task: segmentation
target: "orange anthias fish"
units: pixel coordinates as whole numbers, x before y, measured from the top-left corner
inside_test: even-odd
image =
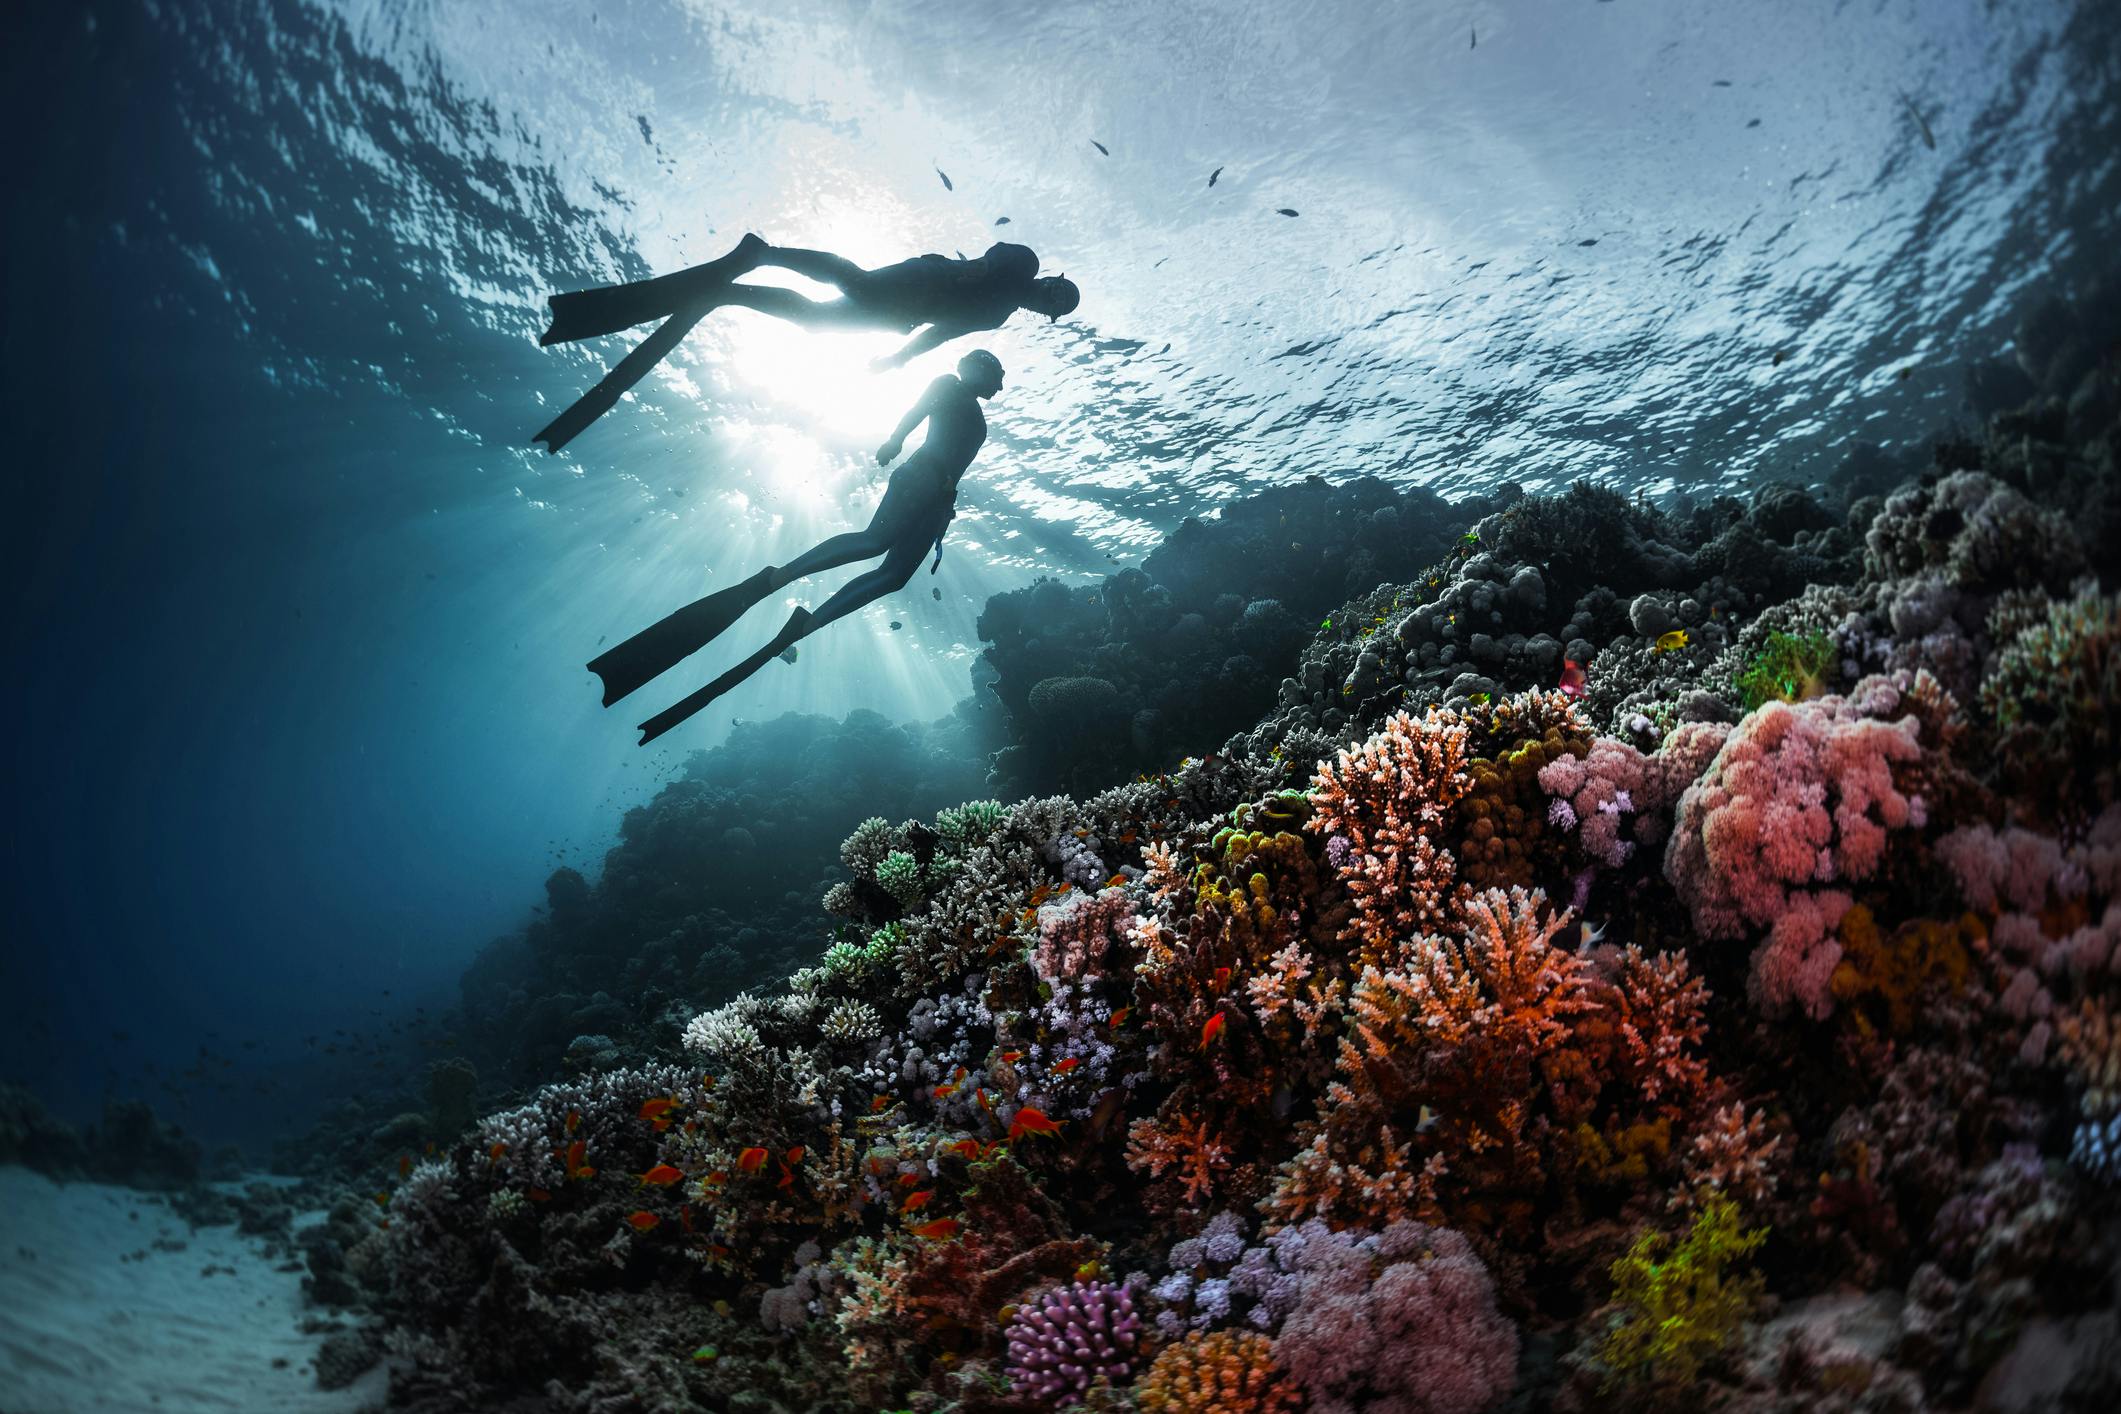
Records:
[[[757,1173],[763,1168],[769,1157],[769,1151],[763,1146],[750,1146],[741,1151],[737,1160],[738,1171],[742,1173]]]
[[[1069,1073],[1080,1065],[1080,1057],[1067,1057],[1055,1064],[1052,1068],[1052,1072],[1057,1075]]]
[[[549,1191],[538,1187],[527,1188],[527,1195],[531,1201],[541,1203],[550,1201],[551,1195]]]
[[[1017,1050],[1001,1052],[1000,1059],[1007,1064],[1014,1065],[1022,1059],[1024,1052]]]
[[[1586,674],[1583,665],[1572,659],[1565,659],[1558,686],[1560,691],[1571,698],[1582,697],[1586,689]]]
[[[680,1181],[685,1176],[680,1169],[666,1163],[660,1164],[637,1176],[639,1183],[644,1185],[667,1186]]]
[[[497,1163],[502,1156],[507,1152],[508,1147],[506,1143],[496,1142],[490,1146],[488,1151],[490,1163]]]
[[[596,1169],[585,1164],[586,1145],[584,1140],[577,1139],[571,1143],[566,1151],[564,1162],[566,1173],[569,1178],[587,1179],[595,1176]]]
[[[644,1210],[636,1210],[624,1220],[637,1232],[646,1232],[652,1230],[659,1225],[661,1220],[658,1215]]]
[[[951,1098],[956,1092],[959,1086],[955,1083],[936,1086],[932,1092],[932,1098],[939,1101]]]
[[[914,1236],[929,1239],[946,1239],[956,1236],[960,1231],[962,1226],[959,1220],[952,1218],[941,1218],[914,1227],[909,1230]]]
[[[651,1122],[658,1132],[666,1131],[672,1123],[671,1111],[678,1107],[678,1101],[668,1098],[652,1098],[642,1104],[638,1113],[639,1118]]]
[[[582,1118],[579,1110],[570,1110],[565,1119],[565,1129],[567,1133],[572,1134],[578,1131]]]
[[[1041,1110],[1026,1105],[1018,1110],[1009,1130],[1009,1140],[1017,1140],[1027,1134],[1053,1135],[1059,1133],[1060,1125],[1046,1116]]]
[[[916,1211],[926,1206],[935,1196],[935,1190],[920,1190],[907,1196],[902,1206],[902,1210],[906,1212]]]
[[[1222,1032],[1226,1023],[1225,1013],[1218,1010],[1202,1027],[1200,1046],[1203,1050],[1214,1041]]]
[[[871,1113],[880,1113],[888,1107],[889,1101],[888,1097],[880,1094],[874,1097],[871,1104]]]
[[[398,1172],[401,1179],[409,1175],[412,1165],[412,1160],[409,1153],[401,1156],[398,1166]]]
[[[1232,968],[1226,965],[1217,967],[1214,974],[1215,984],[1218,990],[1227,989],[1232,973]]]
[[[966,1138],[944,1146],[944,1152],[951,1153],[969,1161],[976,1161],[985,1157],[988,1147],[976,1139]],[[918,1175],[906,1175],[907,1180],[918,1181]]]
[[[1131,1013],[1131,1006],[1124,1006],[1114,1010],[1109,1019],[1109,1026],[1115,1029],[1121,1026]]]

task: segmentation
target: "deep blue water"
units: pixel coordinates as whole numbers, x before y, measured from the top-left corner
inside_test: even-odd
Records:
[[[191,1122],[227,1134],[298,1113],[341,1074],[309,1069],[295,1038],[445,999],[473,948],[520,919],[556,859],[594,862],[621,812],[738,717],[870,706],[898,718],[934,717],[965,692],[984,598],[1045,572],[1081,579],[1138,555],[1184,516],[1284,479],[1369,473],[1458,493],[1507,478],[1540,487],[1586,475],[1652,491],[1826,476],[1855,442],[1914,443],[1961,419],[1967,361],[2002,354],[2024,299],[2107,259],[2117,225],[2117,6],[1934,0],[1708,6],[1628,0],[1427,5],[475,4],[201,0],[43,7],[10,20],[4,404],[12,433],[3,567],[10,599],[6,989],[21,1019],[0,1031],[0,1070],[76,1108],[210,1045],[290,1088],[223,1092]],[[1077,317],[989,339],[1012,372],[936,586],[874,606],[793,670],[765,672],[712,717],[646,751],[597,702],[582,660],[696,591],[862,519],[882,487],[866,456],[941,359],[880,379],[862,370],[888,337],[807,338],[748,315],[709,322],[669,369],[557,459],[523,444],[624,345],[538,350],[545,294],[708,259],[746,228],[870,261],[1023,239],[1086,289]]]

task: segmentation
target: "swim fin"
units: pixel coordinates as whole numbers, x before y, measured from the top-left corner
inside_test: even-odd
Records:
[[[643,734],[639,744],[645,745],[672,729],[742,683],[812,630],[812,613],[807,609],[798,607],[774,640],[705,686],[639,725]]]
[[[667,355],[704,316],[707,311],[705,307],[673,314],[592,388],[532,438],[533,443],[546,442],[548,453],[556,453],[618,402],[619,398]]]
[[[717,286],[755,269],[767,243],[748,233],[728,255],[669,275],[550,296],[551,324],[538,341],[545,346],[615,333],[661,318],[709,298]]]
[[[774,568],[768,567],[742,582],[696,600],[589,662],[586,666],[604,681],[603,705],[610,706],[710,642],[734,624],[742,615],[773,591]]]

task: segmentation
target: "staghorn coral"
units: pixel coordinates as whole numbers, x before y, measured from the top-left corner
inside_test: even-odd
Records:
[[[1356,907],[1346,936],[1358,936],[1376,950],[1442,918],[1455,886],[1455,861],[1430,840],[1469,785],[1464,770],[1468,731],[1457,715],[1434,708],[1419,720],[1403,712],[1393,715],[1376,735],[1319,767],[1312,789],[1313,813],[1306,828],[1346,843],[1335,866]]]
[[[1255,1332],[1192,1332],[1176,1343],[1163,1348],[1135,1386],[1135,1403],[1147,1414],[1295,1414],[1303,1399],[1275,1362],[1271,1340]]]

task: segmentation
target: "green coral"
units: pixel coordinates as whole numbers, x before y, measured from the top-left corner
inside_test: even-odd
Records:
[[[923,897],[920,866],[915,857],[906,851],[894,850],[884,855],[876,864],[874,876],[878,884],[902,906],[911,909],[918,907]]]
[[[1615,1283],[1614,1300],[1624,1311],[1623,1319],[1606,1334],[1599,1352],[1613,1383],[1691,1382],[1704,1364],[1729,1346],[1761,1295],[1763,1280],[1756,1272],[1737,1270],[1765,1240],[1766,1228],[1744,1230],[1735,1203],[1719,1195],[1709,1201],[1675,1249],[1665,1233],[1644,1233],[1610,1269]]]
[[[935,830],[946,840],[959,845],[971,845],[991,837],[1001,826],[1007,812],[999,802],[990,799],[970,802],[954,807],[947,807],[939,811],[935,818]]]
[[[1831,636],[1823,631],[1800,635],[1777,631],[1769,634],[1763,647],[1733,681],[1744,709],[1749,712],[1771,701],[1796,702],[1819,696],[1825,691],[1828,673],[1834,669],[1841,655]]]

